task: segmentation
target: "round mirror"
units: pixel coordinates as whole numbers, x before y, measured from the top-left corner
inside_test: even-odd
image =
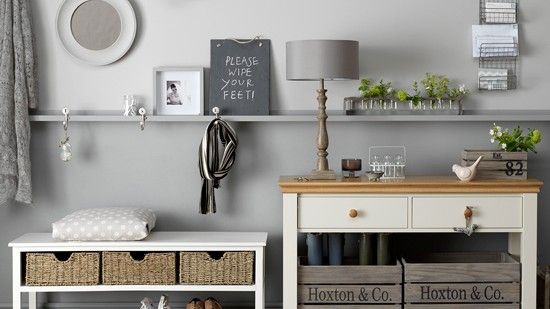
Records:
[[[75,10],[71,20],[71,30],[76,41],[83,47],[90,50],[103,50],[113,45],[119,37],[121,32],[121,19],[116,9],[108,3],[102,0],[90,0],[83,3]]]
[[[135,14],[129,0],[64,0],[59,9],[57,17],[57,31],[63,47],[73,56],[79,60],[92,65],[106,65],[121,59],[130,49],[136,36],[137,22]]]

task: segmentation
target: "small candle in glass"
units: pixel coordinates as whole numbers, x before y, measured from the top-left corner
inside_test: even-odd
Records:
[[[346,178],[354,178],[358,177],[355,173],[361,171],[362,167],[362,163],[361,159],[342,159],[342,165],[343,177]]]

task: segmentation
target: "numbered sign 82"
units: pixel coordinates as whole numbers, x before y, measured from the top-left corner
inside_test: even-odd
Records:
[[[506,164],[506,171],[505,171],[507,176],[515,176],[513,175],[519,176],[523,175],[524,172],[523,167],[523,162],[519,161],[507,161]]]

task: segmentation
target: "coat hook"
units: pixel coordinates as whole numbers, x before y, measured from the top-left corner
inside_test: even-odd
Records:
[[[72,147],[69,141],[68,126],[69,128],[70,113],[69,109],[66,107],[61,110],[61,111],[64,117],[63,120],[64,138],[59,145],[60,149],[61,147],[60,157],[62,161],[67,162],[71,160],[72,158]]]
[[[220,108],[218,107],[214,107],[212,110],[213,114],[215,115],[216,119],[219,119],[220,117]]]
[[[141,117],[140,118],[140,126],[142,132],[145,128],[145,123],[147,118],[146,113],[146,111],[144,107],[140,108],[138,112]]]
[[[62,109],[62,114],[64,115],[63,126],[64,130],[67,131],[69,123],[70,118],[69,114],[70,112],[68,108],[66,107]]]

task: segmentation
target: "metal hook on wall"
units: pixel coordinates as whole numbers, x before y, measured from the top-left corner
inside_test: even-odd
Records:
[[[68,108],[66,107],[61,110],[63,115],[64,115],[63,126],[64,130],[67,131],[68,129],[70,117],[70,112]]]
[[[141,107],[138,112],[140,116],[140,128],[142,132],[145,128],[145,123],[147,119],[146,112],[145,108]]]
[[[219,119],[220,117],[220,108],[218,107],[213,107],[212,111],[215,116],[216,119]]]
[[[70,117],[70,113],[69,109],[66,107],[61,110],[61,111],[64,117],[63,120],[64,138],[59,145],[60,149],[61,147],[60,157],[62,161],[67,162],[71,160],[72,158],[72,148],[70,143],[69,142],[69,137],[68,132]]]

